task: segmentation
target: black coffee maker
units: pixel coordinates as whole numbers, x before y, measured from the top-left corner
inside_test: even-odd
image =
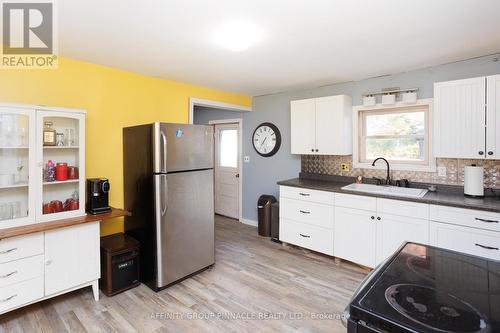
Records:
[[[112,210],[109,206],[109,195],[110,185],[108,179],[104,178],[92,178],[87,180],[87,206],[86,208],[87,212],[94,215],[109,212]]]

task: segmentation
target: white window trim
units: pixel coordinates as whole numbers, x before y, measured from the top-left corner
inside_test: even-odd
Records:
[[[427,99],[419,99],[415,104],[405,104],[401,102],[398,102],[393,105],[387,105],[377,104],[373,106],[353,106],[353,168],[374,169],[384,169],[387,167],[382,163],[377,163],[374,167],[368,162],[360,162],[359,145],[359,132],[360,112],[369,110],[380,111],[391,109],[402,109],[415,106],[428,106],[428,132],[428,154],[429,164],[424,165],[412,164],[405,164],[395,163],[391,164],[391,170],[417,171],[426,172],[436,172],[436,160],[434,155],[433,142],[433,98]]]

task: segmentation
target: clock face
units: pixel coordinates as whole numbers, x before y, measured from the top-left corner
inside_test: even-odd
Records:
[[[273,155],[279,150],[281,143],[281,137],[280,133],[278,129],[274,124],[268,123],[264,123],[259,125],[256,129],[253,134],[253,144],[254,148],[261,156],[268,157]]]

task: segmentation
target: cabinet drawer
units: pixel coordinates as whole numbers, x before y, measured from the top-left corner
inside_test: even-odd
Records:
[[[471,227],[494,231],[500,232],[500,213],[495,213],[482,211],[442,206],[432,205],[430,207],[430,219],[434,221],[449,223]]]
[[[280,240],[292,244],[326,254],[333,255],[333,230],[328,230],[314,226],[296,222],[282,218],[280,221]]]
[[[306,201],[332,205],[334,204],[334,193],[332,192],[320,191],[301,188],[294,187],[280,186],[280,197]]]
[[[44,255],[39,255],[37,256],[31,257],[6,263],[0,264],[0,288],[38,277],[43,276],[44,268]]]
[[[299,200],[283,198],[280,203],[280,215],[284,218],[307,224],[311,224],[325,228],[333,229],[334,221],[334,207],[332,206]]]
[[[460,226],[445,224],[446,223],[431,222],[430,240],[432,245],[452,250],[496,260],[500,260],[500,233]]]
[[[32,235],[16,237],[0,240],[0,263],[3,263],[32,256],[44,253],[43,252],[43,244],[44,240],[43,233],[38,233]]]
[[[0,288],[0,313],[2,313],[31,302],[41,299],[44,295],[44,290],[43,277],[37,277],[37,278],[26,281],[12,285],[6,287]]]
[[[428,220],[429,218],[429,204],[418,203],[406,201],[386,199],[377,198],[377,212],[380,214],[387,214]]]
[[[335,205],[341,207],[351,208],[364,210],[375,211],[377,207],[376,198],[364,196],[336,193],[335,196]]]

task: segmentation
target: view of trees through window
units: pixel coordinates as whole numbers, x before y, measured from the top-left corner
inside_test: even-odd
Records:
[[[426,131],[425,126],[425,111],[399,112],[392,112],[384,113],[376,112],[371,113],[367,112],[364,116],[364,156],[366,160],[370,160],[382,156],[389,159],[407,161],[425,161],[425,135]]]

